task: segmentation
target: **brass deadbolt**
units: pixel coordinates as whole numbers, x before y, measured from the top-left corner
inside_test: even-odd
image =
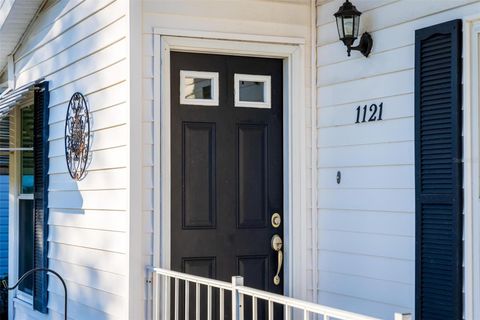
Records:
[[[279,228],[281,224],[281,217],[279,213],[274,213],[271,218],[271,223],[274,228]]]

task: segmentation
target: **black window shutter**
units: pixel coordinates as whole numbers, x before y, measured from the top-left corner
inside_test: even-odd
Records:
[[[48,82],[42,82],[36,86],[34,97],[34,158],[35,162],[34,171],[34,268],[48,268],[48,245],[47,241],[48,231],[48,170],[49,166],[48,153],[48,138],[49,134],[48,117],[48,105],[49,101]],[[33,305],[34,309],[43,313],[47,313],[48,293],[48,275],[44,272],[37,272],[34,274],[33,289]]]
[[[415,36],[415,151],[416,199],[416,319],[426,320],[435,319],[462,319],[462,196],[462,149],[461,70],[462,24],[460,19],[417,30]]]

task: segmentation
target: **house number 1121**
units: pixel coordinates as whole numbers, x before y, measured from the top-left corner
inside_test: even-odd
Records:
[[[364,107],[358,106],[356,109],[357,113],[356,114],[356,122],[354,123],[360,123],[377,121],[384,120],[382,119],[383,107],[383,102],[378,105],[376,104],[371,104],[368,108],[367,105],[362,106]]]

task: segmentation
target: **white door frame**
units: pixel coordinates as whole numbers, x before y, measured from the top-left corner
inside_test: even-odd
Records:
[[[465,296],[464,319],[480,319],[480,164],[479,160],[480,152],[480,94],[479,90],[480,82],[480,67],[479,63],[480,55],[480,15],[464,18],[463,54],[464,58],[463,71],[463,78],[464,90],[463,94],[464,152],[464,255],[464,288]]]
[[[305,85],[306,76],[304,39],[216,33],[208,33],[196,31],[154,29],[154,190],[154,265],[170,268],[170,249],[171,245],[170,224],[171,195],[170,146],[170,51],[178,51],[200,53],[211,53],[244,56],[279,58],[284,60],[284,131],[283,135],[284,151],[284,242],[285,246],[284,283],[285,294],[301,298],[306,295],[306,251],[307,245],[306,236],[306,191],[305,103],[306,98]]]

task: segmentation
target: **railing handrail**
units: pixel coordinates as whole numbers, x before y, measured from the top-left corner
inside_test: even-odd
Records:
[[[227,290],[233,290],[232,283],[223,281],[202,277],[188,274],[170,270],[161,268],[151,268],[149,269],[159,274],[165,275],[171,277],[177,278],[183,280],[194,282],[209,286],[213,286],[219,288]]]
[[[281,304],[293,308],[313,313],[315,313],[335,318],[353,320],[380,320],[380,319],[356,313],[330,307],[314,303],[261,290],[241,285],[234,285],[233,283],[187,274],[162,268],[157,268],[149,267],[148,270],[157,274],[181,280],[187,281],[231,291],[246,296],[250,296],[257,299],[261,299],[266,301]]]
[[[347,318],[353,320],[359,319],[360,320],[380,320],[380,319],[358,314],[353,312],[338,309],[307,301],[302,300],[295,298],[285,296],[278,294],[244,286],[238,286],[237,289],[239,293],[250,296],[259,298],[264,300],[286,305],[293,308],[303,309],[308,311],[322,314],[327,313],[331,317]]]
[[[377,318],[367,316],[322,305],[278,294],[272,293],[257,289],[245,286],[238,286],[237,288],[238,292],[242,294],[285,305],[287,305],[294,308],[303,309],[311,312],[323,314],[327,314],[331,317],[335,317],[346,318],[353,320],[382,320]]]

